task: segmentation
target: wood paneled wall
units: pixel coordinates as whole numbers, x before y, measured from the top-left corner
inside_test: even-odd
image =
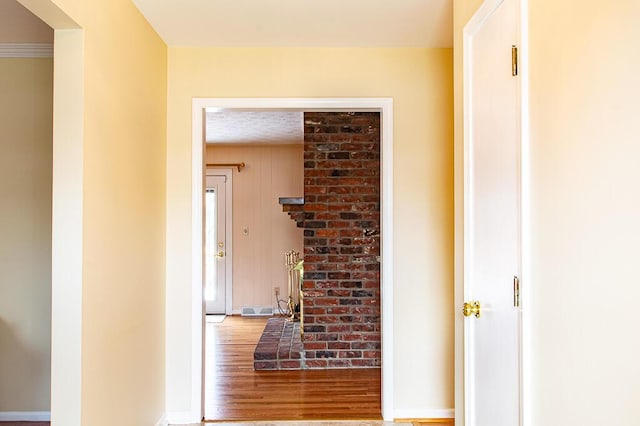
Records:
[[[278,202],[278,197],[303,196],[303,145],[208,145],[206,155],[207,163],[245,162],[246,166],[241,172],[233,169],[233,310],[238,311],[244,306],[275,306],[274,287],[280,287],[280,298],[287,298],[287,274],[284,264],[284,253],[292,249],[302,253],[303,233],[282,209]],[[247,228],[247,235],[242,231]]]

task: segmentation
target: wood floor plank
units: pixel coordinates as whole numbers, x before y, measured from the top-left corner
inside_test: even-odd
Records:
[[[205,406],[205,419],[216,421],[303,420],[381,420],[380,391],[380,369],[347,369],[280,371],[253,371],[253,352],[266,323],[265,318],[246,318],[233,316],[220,323],[207,323]]]

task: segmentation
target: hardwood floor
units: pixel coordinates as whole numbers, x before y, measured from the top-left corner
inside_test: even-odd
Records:
[[[315,420],[339,419],[344,420],[381,420],[380,393],[380,369],[305,370],[295,371],[253,371],[253,352],[266,323],[266,319],[233,317],[228,317],[221,323],[207,323],[205,419],[214,421]]]
[[[327,422],[314,425],[342,426],[389,425],[393,423],[381,421],[380,392],[380,369],[279,371],[253,371],[253,352],[266,323],[264,318],[227,317],[222,323],[206,323],[206,371],[205,416],[207,422],[240,421],[266,426],[279,425],[271,421],[296,421],[300,423],[288,423],[284,426],[296,426],[309,425],[311,420],[361,420],[352,424]],[[434,422],[419,422],[415,420],[398,420],[402,424],[433,426],[454,426],[453,419]],[[46,425],[50,423],[6,423],[0,422],[0,426],[8,425],[33,426]]]

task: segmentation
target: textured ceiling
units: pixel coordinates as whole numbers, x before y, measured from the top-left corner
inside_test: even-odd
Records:
[[[244,112],[223,110],[219,112],[206,112],[206,121],[205,137],[207,143],[246,144],[303,144],[303,112]]]
[[[452,0],[324,0],[320,2],[311,0],[132,0],[166,43],[171,46],[310,46],[333,47],[452,47]]]

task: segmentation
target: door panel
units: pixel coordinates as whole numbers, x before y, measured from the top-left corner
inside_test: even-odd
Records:
[[[207,314],[224,314],[226,310],[226,273],[228,253],[227,249],[226,226],[226,176],[208,175],[206,179],[205,208],[205,301]]]
[[[520,260],[520,152],[518,79],[512,75],[512,46],[517,43],[518,19],[518,0],[504,0],[470,35],[467,44],[470,72],[467,82],[470,87],[468,102],[470,123],[467,129],[465,193],[467,201],[465,227],[465,301],[480,301],[480,317],[470,316],[465,319],[465,380],[466,420],[468,426],[511,426],[520,425],[520,337],[519,308],[514,306],[514,276],[519,276]]]

